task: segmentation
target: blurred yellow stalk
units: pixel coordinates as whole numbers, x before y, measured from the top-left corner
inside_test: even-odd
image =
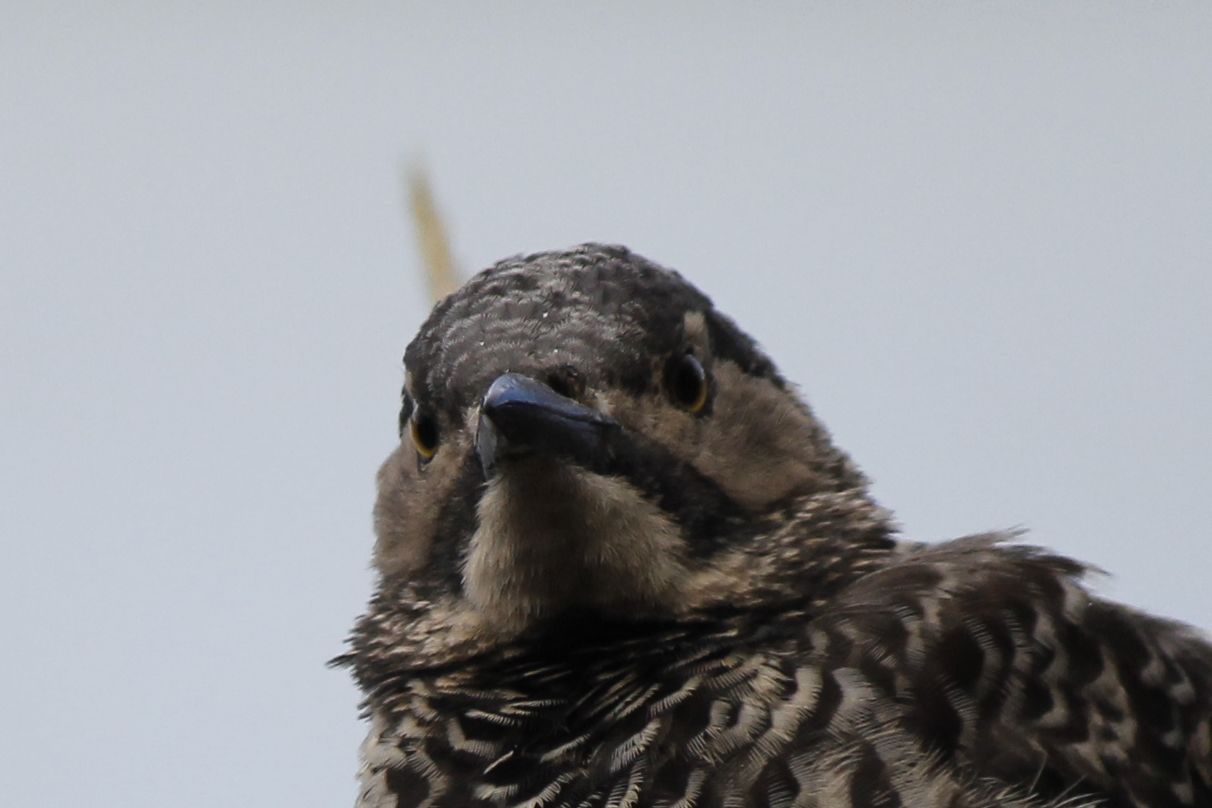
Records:
[[[454,291],[459,285],[458,275],[452,258],[448,236],[442,219],[436,207],[428,179],[423,169],[416,169],[410,172],[408,179],[410,205],[415,232],[425,270],[430,298],[433,303]]]

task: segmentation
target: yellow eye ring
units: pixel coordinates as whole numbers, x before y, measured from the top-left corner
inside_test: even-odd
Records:
[[[706,408],[710,397],[710,382],[706,372],[699,361],[690,353],[672,359],[666,377],[666,386],[671,399],[680,407],[693,414],[698,414]]]
[[[432,418],[414,413],[409,422],[410,435],[419,456],[424,460],[430,460],[435,454],[438,447],[438,433],[436,425]]]

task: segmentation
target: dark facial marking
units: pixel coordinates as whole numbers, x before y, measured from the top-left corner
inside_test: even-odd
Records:
[[[611,437],[609,455],[590,471],[626,479],[677,521],[687,539],[693,556],[705,557],[726,544],[730,525],[741,523],[747,512],[734,501],[712,480],[690,465],[681,461],[666,448],[642,436],[631,433],[617,433]]]

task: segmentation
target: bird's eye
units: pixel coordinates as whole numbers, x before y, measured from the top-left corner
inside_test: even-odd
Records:
[[[414,413],[409,422],[410,434],[415,447],[422,460],[428,460],[432,458],[438,449],[439,436],[436,421],[431,417],[422,413]]]
[[[690,353],[672,358],[666,373],[666,383],[667,391],[674,403],[693,414],[701,413],[709,401],[710,385],[706,372],[699,361]]]

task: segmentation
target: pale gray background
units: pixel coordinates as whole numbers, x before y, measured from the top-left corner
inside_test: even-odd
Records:
[[[1207,4],[810,5],[602,4],[499,10],[486,4],[147,4],[5,2],[0,8],[0,342],[2,368],[0,801],[5,805],[349,805],[354,795],[357,696],[345,673],[324,668],[368,595],[372,472],[394,442],[400,355],[427,308],[401,192],[400,171],[416,158],[429,166],[465,270],[508,254],[595,239],[621,241],[688,274],[764,343],[862,465],[912,536],[933,539],[1022,524],[1036,541],[1102,565],[1117,576],[1101,588],[1132,603],[1209,628],[1212,343],[1212,11]]]

